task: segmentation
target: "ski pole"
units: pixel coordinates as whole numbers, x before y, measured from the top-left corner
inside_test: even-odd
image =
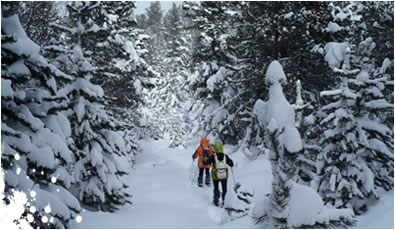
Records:
[[[194,159],[192,159],[192,163],[190,171],[190,175],[189,179],[191,180],[192,175],[193,171],[193,165]]]
[[[236,184],[233,170],[233,167],[231,167],[232,175],[232,179],[233,177],[234,184]]]
[[[237,194],[237,188],[241,186],[240,185],[239,183],[236,183],[233,170],[233,167],[231,167],[233,182],[234,180],[234,190]]]
[[[193,183],[197,174],[198,170],[196,170],[196,171],[191,182],[191,185],[193,185]],[[193,164],[192,165],[193,167]]]

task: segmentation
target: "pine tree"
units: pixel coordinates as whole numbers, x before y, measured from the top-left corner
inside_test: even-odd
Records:
[[[197,31],[192,52],[192,56],[191,75],[188,79],[188,87],[193,94],[193,102],[189,110],[189,119],[194,120],[193,114],[199,114],[198,121],[195,125],[199,125],[194,128],[196,135],[203,136],[211,136],[223,140],[224,142],[236,144],[236,140],[246,137],[244,143],[249,142],[248,140],[252,134],[244,129],[248,126],[251,116],[251,108],[246,107],[240,98],[243,97],[244,87],[239,87],[241,82],[238,80],[237,69],[237,58],[234,54],[234,41],[232,36],[236,23],[240,8],[239,3],[233,2],[205,2],[199,5],[195,5],[192,3],[187,3],[183,6],[187,15],[195,24],[190,26]]]
[[[160,68],[161,61],[164,55],[165,50],[165,45],[163,29],[163,11],[159,1],[154,1],[156,2],[151,2],[150,6],[146,10],[146,28],[144,28],[148,36],[149,36],[148,47],[147,46],[148,51],[146,60],[148,64],[154,67],[156,72],[162,73],[159,68]]]
[[[60,38],[60,34],[53,33],[49,26],[50,22],[54,22],[60,19],[59,14],[59,10],[60,4],[56,2],[45,1],[39,2],[24,1],[20,3],[19,11],[18,15],[20,16],[21,23],[27,34],[31,40],[38,44],[42,47],[48,45],[51,40],[57,40]]]
[[[181,8],[173,4],[173,6],[165,16],[164,18],[165,38],[167,45],[165,56],[162,62],[163,70],[162,76],[159,80],[158,89],[155,96],[158,101],[157,105],[152,106],[154,110],[157,109],[158,123],[162,130],[170,134],[170,147],[184,146],[185,148],[188,144],[186,135],[188,126],[185,122],[185,116],[186,112],[185,105],[189,93],[184,85],[189,75],[190,55],[190,37],[185,29]],[[168,120],[164,124],[163,120]]]
[[[265,145],[270,151],[270,158],[272,166],[272,172],[273,176],[272,185],[272,190],[270,196],[272,212],[271,210],[270,220],[275,228],[285,228],[288,226],[287,219],[289,212],[288,208],[290,196],[290,191],[292,187],[292,180],[295,175],[294,161],[297,153],[302,150],[301,139],[295,127],[295,114],[293,108],[288,103],[282,93],[281,83],[285,82],[285,75],[279,62],[273,61],[269,66],[266,73],[266,84],[270,87],[269,92],[269,98],[267,102],[257,101],[254,110],[258,117],[261,127],[265,127]],[[286,143],[284,137],[296,139]],[[279,111],[282,113],[280,117]],[[266,114],[264,111],[268,111]]]
[[[95,37],[90,39],[98,41],[94,49],[88,48],[94,52],[92,65],[97,67],[94,81],[102,87],[109,99],[110,107],[121,108],[136,108],[136,106],[141,100],[138,95],[142,89],[136,89],[135,84],[142,84],[139,78],[141,66],[140,56],[137,52],[140,32],[138,31],[133,15],[134,4],[131,2],[104,2],[100,4],[104,20],[103,24],[104,30],[99,34],[95,34]],[[102,36],[106,39],[101,39]]]
[[[321,199],[315,191],[305,186],[299,185],[294,182],[295,173],[295,162],[297,155],[303,151],[303,144],[299,133],[296,127],[294,110],[288,102],[283,94],[281,84],[285,84],[286,78],[281,65],[278,61],[273,61],[269,66],[266,73],[266,83],[269,87],[269,99],[265,102],[258,100],[254,106],[254,110],[260,125],[264,129],[265,135],[265,145],[269,149],[273,175],[271,192],[264,201],[261,213],[253,213],[257,223],[264,222],[264,227],[275,228],[282,228],[309,227],[322,225],[327,226],[338,221],[345,226],[352,224],[353,220],[352,214],[343,216],[345,213],[340,211],[325,221],[319,217],[324,208]],[[320,207],[318,213],[310,213],[315,219],[306,223],[300,220],[295,221],[293,217],[298,210],[291,208],[291,199],[299,199],[290,195],[296,188],[298,192],[293,195],[299,196],[300,191],[310,192],[314,199],[314,204]]]
[[[377,44],[370,37],[359,43],[358,53],[359,65],[362,69],[355,78],[350,80],[350,85],[358,94],[354,113],[361,129],[361,136],[364,138],[365,152],[363,156],[368,166],[372,171],[375,177],[374,180],[376,186],[389,190],[393,188],[393,131],[385,124],[388,117],[393,117],[393,104],[387,102],[383,93],[388,81],[388,76],[382,73],[386,71],[381,67],[375,67],[372,55]]]
[[[314,113],[313,106],[309,103],[304,103],[302,96],[302,86],[300,81],[298,80],[296,85],[297,89],[297,95],[295,104],[292,106],[294,107],[296,116],[295,119],[296,124],[295,125],[299,132],[301,136],[303,143],[304,148],[302,153],[297,156],[295,165],[296,167],[296,174],[295,181],[301,184],[307,185],[311,185],[315,178],[316,170],[315,164],[317,155],[321,151],[321,147],[316,144],[317,138],[315,135],[318,131],[316,130],[315,123]]]
[[[114,211],[126,203],[130,203],[130,195],[127,190],[127,186],[122,180],[122,176],[127,175],[133,159],[133,143],[129,143],[130,139],[125,139],[123,131],[118,131],[116,126],[105,111],[103,103],[104,92],[100,86],[92,84],[91,80],[94,76],[96,69],[90,64],[89,59],[93,61],[95,57],[91,51],[93,45],[95,32],[100,33],[105,32],[105,25],[96,23],[95,19],[102,23],[100,15],[101,11],[100,3],[88,2],[73,2],[66,5],[69,15],[69,24],[65,25],[52,24],[52,26],[72,36],[70,47],[71,60],[75,67],[70,73],[74,77],[73,82],[63,92],[70,100],[68,116],[71,122],[73,142],[75,147],[73,150],[76,156],[75,171],[75,176],[77,183],[78,193],[77,197],[84,203],[97,210]]]
[[[326,65],[325,61],[320,58],[321,54],[312,51],[325,44],[329,37],[323,27],[328,23],[329,17],[326,3],[245,2],[222,3],[209,3],[196,6],[192,3],[185,3],[184,9],[194,22],[200,22],[196,28],[199,32],[193,49],[192,76],[189,80],[189,87],[195,95],[196,101],[190,111],[195,114],[201,114],[198,129],[202,135],[211,135],[233,144],[238,144],[238,148],[253,158],[259,151],[250,152],[250,146],[262,146],[262,134],[252,112],[255,101],[260,98],[266,98],[268,93],[264,83],[264,71],[268,62],[272,59],[280,58],[284,63],[284,68],[293,73],[285,87],[286,95],[293,99],[296,95],[294,85],[298,79],[310,90],[304,92],[304,96],[316,107],[319,100],[317,88],[322,89],[328,85],[327,78],[334,79],[334,75]],[[208,110],[212,110],[211,105],[217,103],[214,108],[222,108],[214,111],[218,116],[210,115],[198,106],[202,104]],[[208,83],[214,83],[213,91]],[[216,22],[216,26],[212,26],[212,22]],[[234,140],[240,140],[239,144]]]
[[[373,197],[378,197],[374,189],[374,176],[361,155],[365,150],[364,144],[357,121],[353,114],[353,109],[357,95],[348,87],[347,78],[344,77],[341,87],[335,90],[322,92],[321,95],[328,100],[327,104],[322,109],[326,112],[326,116],[322,119],[320,123],[323,129],[323,134],[321,142],[323,149],[318,158],[321,166],[318,170],[319,181],[318,186],[318,190],[325,202],[337,207],[353,207],[357,214],[366,209],[366,202]]]
[[[325,98],[329,98],[329,103],[322,108],[326,113],[321,123],[324,129],[324,136],[322,144],[324,149],[319,158],[321,166],[319,170],[320,181],[318,189],[322,195],[326,194],[325,201],[337,207],[342,207],[346,206],[353,207],[356,213],[361,213],[367,210],[367,202],[372,198],[378,198],[377,187],[388,189],[393,188],[393,154],[390,153],[393,148],[393,131],[385,124],[385,120],[393,116],[392,105],[386,101],[383,93],[390,84],[390,73],[385,76],[376,65],[385,57],[375,56],[376,42],[370,35],[374,28],[373,24],[377,24],[376,19],[372,20],[370,14],[374,3],[334,3],[330,5],[333,20],[331,28],[333,35],[332,39],[347,41],[342,43],[332,43],[332,50],[344,50],[342,60],[331,64],[334,71],[342,82],[340,88],[322,93]],[[384,17],[379,17],[382,25],[388,25],[388,15],[381,11]],[[391,65],[389,59],[386,59],[385,69]],[[328,49],[325,58],[328,62],[334,58],[328,58]],[[345,44],[346,48],[339,49],[339,44]],[[381,41],[379,46],[386,43]]]
[[[2,136],[2,167],[5,171],[5,195],[8,203],[16,190],[24,192],[30,198],[25,207],[24,216],[33,227],[46,228],[69,228],[73,219],[76,218],[81,209],[79,202],[69,191],[74,180],[72,174],[74,159],[73,154],[67,145],[70,140],[71,133],[70,123],[62,112],[67,106],[67,101],[58,86],[63,82],[69,82],[72,78],[60,71],[39,54],[40,47],[29,39],[22,27],[17,16],[2,17]]]
[[[356,80],[352,82],[359,88],[358,97],[356,101],[356,119],[361,129],[360,134],[364,139],[365,152],[362,155],[367,165],[373,173],[375,185],[383,188],[390,191],[393,187],[394,158],[392,150],[394,149],[393,138],[393,131],[385,125],[383,115],[393,110],[393,104],[388,103],[381,92],[384,87],[385,77],[378,77],[372,80],[366,71],[362,71],[357,75]]]
[[[140,133],[138,135],[145,136],[141,131],[142,127],[141,120],[142,116],[140,107],[145,106],[144,94],[145,90],[149,90],[152,85],[150,81],[152,75],[154,75],[152,67],[147,64],[144,59],[147,53],[146,44],[147,36],[142,33],[142,30],[137,28],[136,20],[133,13],[135,7],[133,2],[101,2],[101,13],[104,18],[103,26],[104,30],[99,34],[95,34],[94,40],[98,40],[94,53],[94,62],[92,63],[96,68],[94,77],[91,81],[100,85],[103,89],[106,96],[106,108],[117,120],[122,129],[133,130]],[[101,37],[106,37],[102,41]],[[123,121],[121,126],[119,121]]]
[[[179,57],[183,55],[187,55],[189,51],[188,46],[188,39],[185,35],[186,31],[184,30],[185,26],[183,22],[181,7],[180,7],[173,3],[173,5],[165,16],[164,19],[164,26],[166,30],[165,39],[167,46],[166,53],[165,57]],[[184,62],[187,60],[183,60]],[[178,63],[181,64],[183,63]]]

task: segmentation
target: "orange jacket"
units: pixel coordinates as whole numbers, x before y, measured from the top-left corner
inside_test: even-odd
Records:
[[[200,147],[199,145],[198,147],[193,155],[194,160],[195,159],[198,158],[198,167],[201,168],[209,168],[213,165],[204,165],[202,161],[203,161],[203,148],[209,148],[209,157],[213,155],[213,150],[209,143],[208,139],[204,137],[204,138],[201,139]]]

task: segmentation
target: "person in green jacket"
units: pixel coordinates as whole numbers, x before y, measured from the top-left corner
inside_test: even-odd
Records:
[[[225,201],[225,197],[227,190],[228,168],[228,166],[233,167],[234,163],[230,157],[223,153],[223,146],[221,142],[216,142],[214,145],[214,149],[215,153],[211,156],[207,158],[203,159],[203,163],[207,165],[214,164],[211,171],[211,175],[213,180],[214,186],[214,197],[213,202],[215,206],[219,206],[219,199],[220,195],[219,188],[219,183],[221,183],[222,191],[222,207]]]

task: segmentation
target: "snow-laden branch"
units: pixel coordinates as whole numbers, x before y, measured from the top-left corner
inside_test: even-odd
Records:
[[[77,34],[77,28],[72,28],[57,24],[58,23],[49,23],[49,26],[56,28],[62,31],[71,33],[73,36],[76,32]]]

